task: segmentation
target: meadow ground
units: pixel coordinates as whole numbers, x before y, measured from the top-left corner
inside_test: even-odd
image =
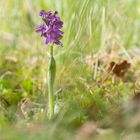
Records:
[[[139,0],[0,0],[0,140],[25,140],[29,139],[40,140],[69,140],[73,139],[78,140],[140,140],[140,86],[140,40],[140,4]],[[45,45],[44,40],[35,31],[35,26],[41,23],[41,19],[38,15],[40,9],[51,10],[57,10],[59,14],[64,22],[63,30],[65,35],[62,40],[64,47],[55,46],[54,55],[57,65],[57,71],[55,83],[55,115],[51,120],[47,118],[46,110],[48,101],[47,98],[47,85],[48,55],[49,47]],[[112,62],[116,63],[114,66]]]

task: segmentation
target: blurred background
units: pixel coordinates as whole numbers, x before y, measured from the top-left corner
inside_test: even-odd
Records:
[[[56,99],[56,112],[61,112],[61,108],[65,105],[65,111],[59,114],[66,114],[58,121],[63,120],[62,126],[69,123],[71,129],[77,128],[87,121],[92,120],[98,121],[104,119],[110,110],[114,112],[117,106],[131,97],[133,89],[132,88],[133,82],[136,77],[139,82],[139,71],[137,71],[139,62],[140,48],[140,0],[0,0],[0,99],[1,103],[0,118],[0,130],[4,127],[18,120],[17,116],[25,118],[25,120],[44,120],[43,116],[44,110],[42,109],[45,105],[47,101],[47,82],[48,56],[49,46],[45,46],[45,41],[39,34],[35,32],[35,27],[43,22],[39,16],[39,12],[42,8],[47,11],[57,10],[64,23],[63,29],[64,33],[64,36],[62,40],[64,47],[55,46],[55,51],[54,53],[57,64],[57,70],[55,90]],[[106,83],[107,85],[98,86],[98,82],[102,81],[106,78],[105,69],[112,60],[118,62],[125,59],[134,64],[134,67],[125,80],[128,83],[122,82],[118,86],[112,85],[110,76]],[[71,134],[68,134],[63,129],[62,134],[69,136]],[[33,116],[32,112],[36,114],[33,119],[31,116]],[[18,112],[18,110],[22,110],[21,114]],[[113,102],[108,102],[108,98]],[[111,138],[114,138],[111,133]],[[107,92],[106,96],[103,95]],[[23,139],[27,139],[24,136]],[[19,139],[20,136],[16,138]]]

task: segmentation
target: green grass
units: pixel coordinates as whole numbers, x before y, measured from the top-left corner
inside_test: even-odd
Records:
[[[86,132],[82,130],[82,126],[88,122],[94,122],[97,128],[96,133],[91,137],[88,135],[86,139],[111,140],[125,139],[128,134],[132,137],[137,137],[140,122],[133,126],[128,126],[130,119],[133,124],[133,120],[137,120],[134,114],[126,110],[131,109],[131,99],[134,94],[134,90],[139,90],[139,57],[140,19],[140,4],[138,0],[63,0],[1,0],[0,3],[0,139],[4,140],[33,139],[50,139],[54,140],[71,139],[84,139],[81,135],[82,132],[86,137]],[[48,119],[44,110],[47,104],[47,81],[48,59],[48,54],[49,48],[44,44],[45,40],[41,38],[35,31],[35,27],[41,22],[41,18],[37,15],[42,8],[46,10],[57,10],[64,21],[64,25],[63,29],[64,33],[63,43],[65,47],[55,47],[54,53],[57,65],[57,71],[55,85],[55,94],[56,114],[52,120]],[[112,75],[108,73],[107,68],[111,61],[119,62],[125,59],[132,64],[131,68],[122,80],[116,80],[114,84],[112,81]],[[90,58],[91,62],[87,64],[87,58]],[[21,101],[26,98],[27,103]]]

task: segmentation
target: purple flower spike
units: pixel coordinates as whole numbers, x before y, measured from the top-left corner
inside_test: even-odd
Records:
[[[41,32],[41,38],[42,36],[46,38],[46,42],[45,42],[47,46],[49,43],[53,43],[57,45],[63,46],[61,42],[59,41],[61,40],[63,36],[63,31],[62,33],[61,29],[63,25],[63,23],[58,15],[57,16],[58,12],[57,11],[53,12],[49,11],[49,12],[44,11],[46,10],[41,10],[39,14],[44,22],[46,23],[42,25],[38,25],[36,28],[36,32]]]

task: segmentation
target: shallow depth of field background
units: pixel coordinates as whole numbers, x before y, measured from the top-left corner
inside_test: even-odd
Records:
[[[134,113],[128,110],[132,107],[129,103],[134,95],[134,90],[139,91],[140,81],[139,73],[140,49],[140,0],[0,0],[0,139],[14,140],[23,139],[57,139],[76,139],[80,140],[85,136],[87,140],[91,138],[87,131],[83,130],[84,124],[87,129],[92,129],[94,124],[98,128],[96,134],[91,135],[96,139],[109,140],[125,139],[128,134],[133,135],[139,133],[139,126],[134,126],[140,123],[139,116],[133,116]],[[55,46],[55,57],[57,64],[57,71],[55,85],[55,91],[56,115],[52,121],[47,119],[44,109],[47,103],[47,81],[48,55],[49,47],[45,45],[45,41],[35,30],[36,25],[43,23],[38,13],[41,9],[58,11],[64,23],[63,29],[64,35],[62,40],[64,47]],[[111,61],[120,62],[126,60],[131,63],[131,70],[125,75],[124,79],[118,80],[112,84],[112,75],[107,73],[107,67]],[[123,107],[127,110],[123,117],[119,117],[118,113]],[[132,124],[128,127],[129,119]],[[120,122],[125,122],[123,127]],[[92,123],[87,124],[88,121]],[[80,133],[86,134],[84,136]],[[104,134],[102,130],[106,132]]]

